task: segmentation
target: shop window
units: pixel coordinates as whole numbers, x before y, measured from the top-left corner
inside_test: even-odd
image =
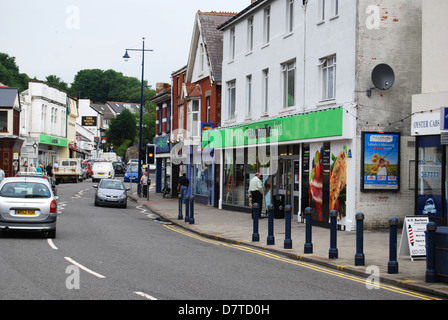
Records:
[[[417,179],[417,214],[433,217],[442,217],[442,180],[443,146],[440,145],[440,138],[431,139],[429,136],[424,138],[419,138],[418,152]]]

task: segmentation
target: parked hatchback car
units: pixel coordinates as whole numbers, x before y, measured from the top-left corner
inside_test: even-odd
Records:
[[[5,178],[0,184],[0,230],[4,231],[15,230],[38,231],[46,232],[49,238],[56,238],[57,208],[57,201],[59,197],[53,194],[50,183],[45,179],[37,177],[13,177]]]
[[[111,162],[103,161],[99,162],[95,162],[92,167],[93,174],[92,175],[92,180],[93,182],[98,181],[102,179],[114,179],[115,177],[115,172],[113,166]]]
[[[98,185],[93,186],[96,190],[94,202],[95,206],[103,205],[107,205],[120,206],[126,209],[127,203],[127,191],[131,189],[125,187],[122,181],[114,179],[102,179]]]

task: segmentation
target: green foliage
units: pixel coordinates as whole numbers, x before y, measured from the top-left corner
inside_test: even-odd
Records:
[[[98,69],[79,70],[70,86],[55,75],[50,75],[46,77],[46,83],[51,86],[64,91],[73,97],[90,99],[94,103],[104,104],[108,101],[135,103],[141,103],[141,83],[139,79],[125,76],[121,73],[110,69],[105,71]],[[112,120],[106,133],[109,142],[114,144],[116,153],[120,153],[121,148],[125,151],[129,146],[138,141],[138,133],[139,113],[133,115],[130,111],[126,110],[116,118]],[[20,73],[14,57],[10,57],[8,54],[0,52],[0,82],[11,87],[17,87],[21,92],[27,89],[30,78],[25,74]],[[148,143],[152,143],[155,135],[155,105],[148,100],[156,94],[155,90],[148,89],[146,81],[143,92],[144,108],[142,123],[142,135],[144,144]]]
[[[75,77],[70,89],[70,95],[81,98],[87,98],[96,103],[105,103],[109,101],[140,103],[141,91],[141,83],[137,78],[124,76],[123,74],[110,69],[105,71],[98,69],[87,69],[83,70],[80,70]],[[145,100],[155,94],[145,87],[144,92]]]
[[[19,88],[19,91],[25,91],[28,87],[29,77],[25,74],[19,72],[19,68],[15,61],[15,57],[10,57],[9,55],[4,53],[0,53],[0,82],[10,87],[15,87]]]
[[[109,128],[106,132],[106,136],[108,137],[108,142],[114,144],[114,146],[121,146],[125,140],[129,140],[134,141],[137,135],[137,124],[135,116],[127,109],[125,109],[115,118],[110,121]]]
[[[50,75],[46,77],[46,83],[51,86],[60,90],[67,92],[68,90],[68,84],[64,82],[58,77],[55,75]]]

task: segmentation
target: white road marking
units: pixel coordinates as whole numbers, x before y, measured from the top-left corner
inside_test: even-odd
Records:
[[[58,249],[54,243],[53,243],[52,239],[48,238],[47,241],[51,248],[55,250],[59,250]]]
[[[149,300],[156,300],[158,299],[150,295],[146,294],[142,292],[133,292],[136,294],[145,298]]]
[[[87,272],[99,278],[104,278],[106,277],[102,275],[93,271],[82,265],[72,259],[68,257],[64,257],[65,259],[74,265]]]

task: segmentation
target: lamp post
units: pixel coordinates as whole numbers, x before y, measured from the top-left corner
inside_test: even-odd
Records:
[[[142,52],[142,67],[141,90],[141,104],[140,109],[139,132],[139,142],[138,149],[139,155],[138,160],[139,158],[138,173],[138,182],[139,182],[142,175],[142,156],[141,152],[142,144],[142,127],[143,109],[144,95],[143,97],[144,85],[144,60],[145,52],[148,51],[154,51],[152,50],[145,50],[145,37],[143,37],[142,40],[142,49],[126,49],[125,53],[123,57],[124,61],[127,62],[130,58],[128,51],[138,51]]]

